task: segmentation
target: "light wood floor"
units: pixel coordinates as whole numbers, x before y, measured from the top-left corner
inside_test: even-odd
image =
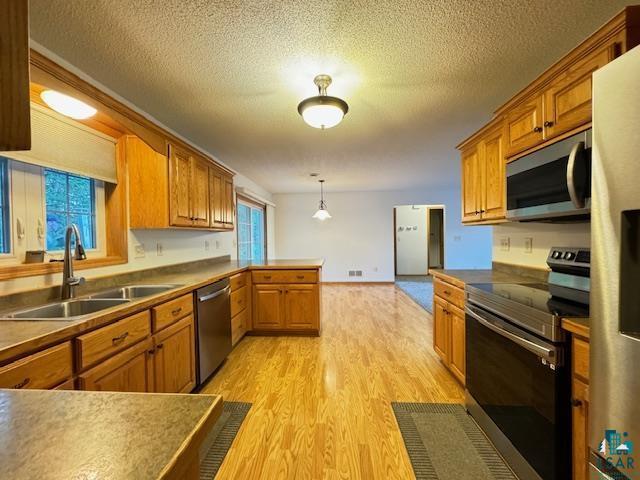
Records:
[[[432,320],[430,315],[394,286],[322,286],[322,336],[317,338],[275,337],[247,337],[238,344],[223,367],[205,387],[202,393],[220,393],[226,400],[252,402],[253,406],[242,426],[218,474],[217,479],[318,479],[322,478],[363,479],[413,479],[411,466],[390,405],[391,401],[414,402],[463,402],[463,390],[440,363],[432,348]]]

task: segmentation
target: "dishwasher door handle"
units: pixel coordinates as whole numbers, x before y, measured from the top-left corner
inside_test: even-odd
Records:
[[[199,302],[204,302],[215,298],[219,296],[230,292],[230,286],[228,286],[221,290],[198,298]]]

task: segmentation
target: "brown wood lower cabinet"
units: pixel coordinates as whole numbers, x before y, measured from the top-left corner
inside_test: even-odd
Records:
[[[315,271],[265,271],[253,271],[253,290],[252,313],[253,317],[252,328],[256,331],[275,331],[318,334],[320,327],[320,283],[298,283],[303,281],[312,282],[319,282],[319,273]],[[274,281],[288,279],[292,283],[276,283]]]
[[[572,426],[573,448],[572,452],[573,474],[573,480],[588,480],[588,424],[589,402],[589,339],[572,334]]]
[[[458,380],[464,385],[465,381],[465,366],[466,358],[465,354],[466,344],[465,334],[466,334],[464,310],[447,300],[436,294],[434,298],[433,327],[433,343],[434,349],[444,363]],[[450,286],[450,290],[460,290],[458,287]],[[437,280],[435,281],[443,285],[450,285]],[[460,299],[456,297],[456,302]]]
[[[254,285],[253,290],[253,329],[263,330],[284,329],[284,317],[282,297],[284,292],[281,285]]]
[[[152,349],[152,339],[147,339],[112,357],[78,376],[80,390],[131,392],[154,392],[154,383]]]
[[[317,285],[288,285],[284,287],[284,324],[287,329],[298,330],[306,330],[317,329],[319,321],[318,314],[319,293]]]
[[[71,342],[66,342],[28,356],[0,368],[0,388],[33,389],[48,389],[56,386],[72,377],[73,369],[72,347]]]
[[[153,366],[156,392],[171,393],[189,393],[195,386],[195,345],[194,318],[192,314],[153,336]]]

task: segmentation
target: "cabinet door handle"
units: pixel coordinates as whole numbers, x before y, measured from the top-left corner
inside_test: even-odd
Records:
[[[582,405],[584,403],[580,400],[575,398],[572,398],[571,401],[571,405],[574,407],[578,407]]]
[[[156,349],[159,350],[163,348],[163,344],[160,344],[156,346]]]
[[[533,131],[537,133],[542,132],[543,128],[539,126],[535,126],[537,127],[534,127]]]
[[[175,316],[179,314],[182,310],[182,307],[180,307],[178,308],[171,311],[173,312],[171,312],[173,316]]]
[[[451,291],[448,290],[444,290],[444,293],[447,295],[451,295]]]
[[[120,335],[113,338],[112,339],[112,344],[115,345],[119,344],[127,338],[129,334],[129,332],[124,332],[124,333]]]
[[[550,127],[554,125],[554,122],[552,121],[545,121],[543,125],[545,126],[543,127]]]
[[[270,275],[266,276],[265,274],[264,278],[265,280],[269,280],[273,277]]]
[[[147,353],[151,355],[153,355],[155,352],[155,348],[153,348],[147,351]]]
[[[30,383],[31,379],[28,377],[24,379],[24,380],[13,386],[14,389],[21,389],[23,388]]]

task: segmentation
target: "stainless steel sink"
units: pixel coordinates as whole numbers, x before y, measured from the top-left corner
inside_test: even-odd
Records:
[[[89,298],[96,299],[128,299],[130,300],[137,299],[165,292],[181,286],[176,284],[168,284],[166,285],[135,285],[122,287],[97,293],[89,296]]]
[[[93,298],[91,299],[76,299],[59,302],[13,312],[3,316],[0,320],[72,320],[76,318],[130,302],[130,299],[103,299]]]

